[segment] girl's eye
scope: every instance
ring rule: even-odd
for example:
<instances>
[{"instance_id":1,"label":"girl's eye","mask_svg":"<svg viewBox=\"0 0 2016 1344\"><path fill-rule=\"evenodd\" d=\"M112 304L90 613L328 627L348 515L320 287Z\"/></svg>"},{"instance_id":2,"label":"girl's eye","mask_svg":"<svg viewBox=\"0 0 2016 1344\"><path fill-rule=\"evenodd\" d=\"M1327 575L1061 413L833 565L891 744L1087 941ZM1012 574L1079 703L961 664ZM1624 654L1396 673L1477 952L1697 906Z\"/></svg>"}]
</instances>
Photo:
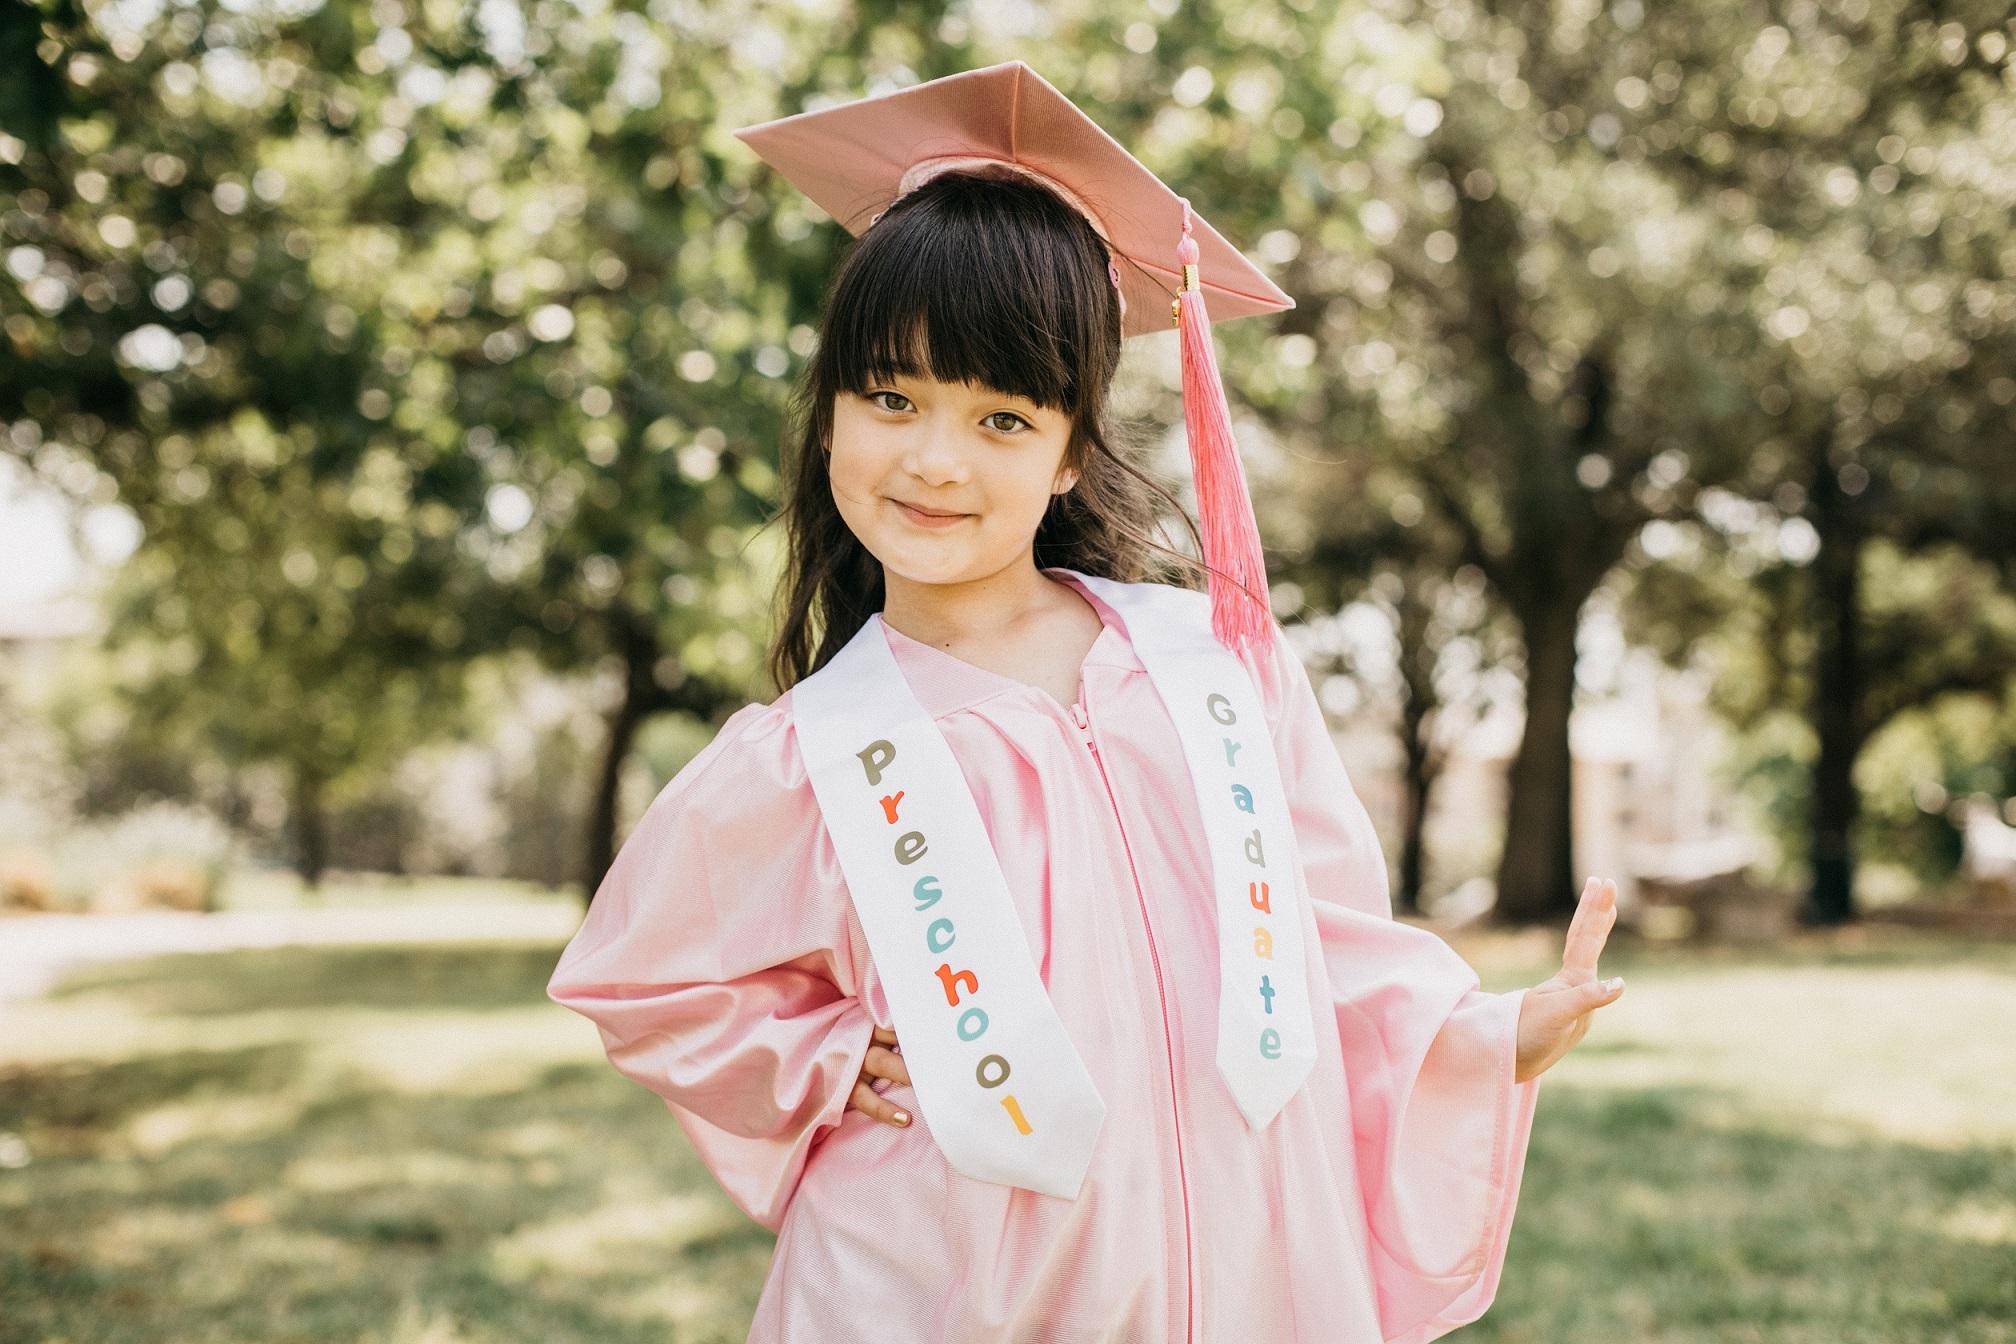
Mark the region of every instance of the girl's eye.
<instances>
[{"instance_id":1,"label":"girl's eye","mask_svg":"<svg viewBox=\"0 0 2016 1344\"><path fill-rule=\"evenodd\" d=\"M999 433L1010 434L1020 432L1016 426L1027 426L1028 422L1012 412L1000 411L988 415L985 420ZM1005 425L997 422L1002 420L1011 422Z\"/></svg>"},{"instance_id":2,"label":"girl's eye","mask_svg":"<svg viewBox=\"0 0 2016 1344\"><path fill-rule=\"evenodd\" d=\"M866 394L868 399L884 409L893 412L907 409L909 405L908 399L901 394L891 391L877 391ZM892 398L904 404L899 406L890 405L878 399L885 398Z\"/></svg>"}]
</instances>

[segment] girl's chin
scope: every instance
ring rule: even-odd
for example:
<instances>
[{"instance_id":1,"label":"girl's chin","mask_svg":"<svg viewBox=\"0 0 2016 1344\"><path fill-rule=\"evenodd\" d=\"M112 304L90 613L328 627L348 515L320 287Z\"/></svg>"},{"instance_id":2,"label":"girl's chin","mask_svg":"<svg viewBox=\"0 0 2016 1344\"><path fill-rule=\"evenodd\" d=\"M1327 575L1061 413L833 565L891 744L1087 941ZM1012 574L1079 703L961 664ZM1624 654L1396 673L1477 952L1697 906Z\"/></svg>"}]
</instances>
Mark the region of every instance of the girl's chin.
<instances>
[{"instance_id":1,"label":"girl's chin","mask_svg":"<svg viewBox=\"0 0 2016 1344\"><path fill-rule=\"evenodd\" d=\"M967 582L989 570L987 566L975 564L968 548L934 544L928 540L890 547L878 555L885 572L885 578L896 578L912 584L937 586Z\"/></svg>"}]
</instances>

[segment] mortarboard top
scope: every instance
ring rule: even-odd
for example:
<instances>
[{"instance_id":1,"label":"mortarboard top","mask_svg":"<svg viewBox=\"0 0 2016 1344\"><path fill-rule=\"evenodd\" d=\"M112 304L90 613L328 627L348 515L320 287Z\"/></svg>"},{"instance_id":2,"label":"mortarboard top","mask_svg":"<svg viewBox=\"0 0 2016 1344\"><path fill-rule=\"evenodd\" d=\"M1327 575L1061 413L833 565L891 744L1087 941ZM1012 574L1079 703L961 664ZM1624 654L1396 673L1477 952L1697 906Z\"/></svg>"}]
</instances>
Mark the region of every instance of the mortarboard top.
<instances>
[{"instance_id":1,"label":"mortarboard top","mask_svg":"<svg viewBox=\"0 0 2016 1344\"><path fill-rule=\"evenodd\" d=\"M1133 264L1118 267L1125 306L1123 337L1171 329L1170 303L1183 278L1176 247L1184 231L1184 201L1075 105L1022 61L1013 61L947 76L898 91L742 128L733 133L852 234L861 235L889 204L933 173L983 159L1013 165L1045 182L1092 220L1112 251ZM1289 309L1294 302L1194 211L1192 232L1200 251L1200 283L1213 321Z\"/></svg>"}]
</instances>

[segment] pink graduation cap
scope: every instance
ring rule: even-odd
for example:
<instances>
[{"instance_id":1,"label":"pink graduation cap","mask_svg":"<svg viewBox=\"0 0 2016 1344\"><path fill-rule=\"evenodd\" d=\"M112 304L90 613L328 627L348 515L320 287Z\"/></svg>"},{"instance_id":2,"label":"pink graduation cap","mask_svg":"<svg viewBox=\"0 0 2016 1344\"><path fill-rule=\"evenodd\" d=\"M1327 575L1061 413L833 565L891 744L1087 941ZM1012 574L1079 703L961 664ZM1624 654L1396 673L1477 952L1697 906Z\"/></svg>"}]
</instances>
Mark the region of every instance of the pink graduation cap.
<instances>
[{"instance_id":1,"label":"pink graduation cap","mask_svg":"<svg viewBox=\"0 0 2016 1344\"><path fill-rule=\"evenodd\" d=\"M1157 177L1027 64L1013 61L932 80L903 90L742 128L733 133L855 236L867 231L892 202L941 173L982 167L1013 172L1046 186L1087 218L1125 269L1109 262L1109 272L1121 294L1123 337L1180 327L1184 404L1216 636L1227 648L1265 647L1273 627L1258 531L1209 334L1209 322L1293 308L1293 301Z\"/></svg>"}]
</instances>

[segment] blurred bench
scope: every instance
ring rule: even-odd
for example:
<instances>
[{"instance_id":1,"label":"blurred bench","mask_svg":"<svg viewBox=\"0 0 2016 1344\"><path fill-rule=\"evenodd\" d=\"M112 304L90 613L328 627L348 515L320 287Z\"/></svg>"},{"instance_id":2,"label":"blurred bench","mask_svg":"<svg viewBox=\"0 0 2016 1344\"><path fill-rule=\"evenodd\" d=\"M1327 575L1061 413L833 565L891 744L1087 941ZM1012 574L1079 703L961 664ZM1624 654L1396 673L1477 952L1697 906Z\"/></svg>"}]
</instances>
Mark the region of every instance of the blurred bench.
<instances>
[{"instance_id":1,"label":"blurred bench","mask_svg":"<svg viewBox=\"0 0 2016 1344\"><path fill-rule=\"evenodd\" d=\"M1783 891L1759 885L1749 878L1748 869L1757 856L1756 843L1748 836L1732 833L1714 837L1664 843L1639 842L1631 846L1629 856L1635 894L1633 917L1642 932L1653 938L1742 941L1771 941L1783 937L1791 927L1794 899Z\"/></svg>"}]
</instances>

